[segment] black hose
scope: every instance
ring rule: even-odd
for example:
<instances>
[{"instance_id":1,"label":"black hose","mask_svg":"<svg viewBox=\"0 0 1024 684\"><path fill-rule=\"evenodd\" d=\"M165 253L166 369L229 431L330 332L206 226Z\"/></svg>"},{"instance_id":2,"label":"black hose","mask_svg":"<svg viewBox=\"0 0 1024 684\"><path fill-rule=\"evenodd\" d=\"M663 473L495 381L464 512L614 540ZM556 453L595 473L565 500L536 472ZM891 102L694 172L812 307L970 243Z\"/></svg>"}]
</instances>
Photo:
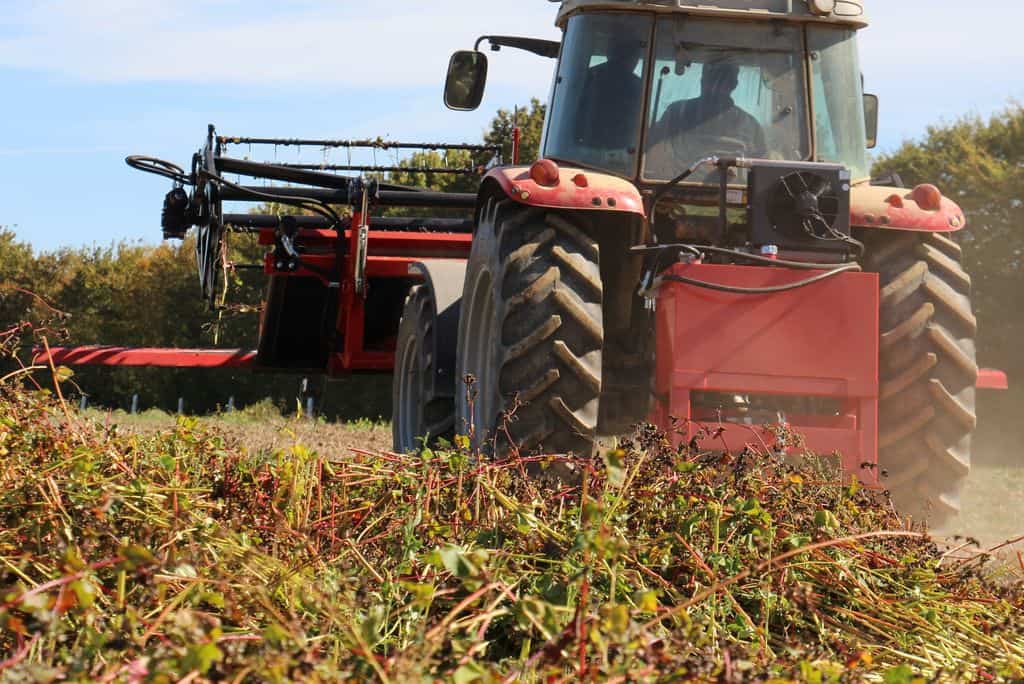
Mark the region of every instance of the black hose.
<instances>
[{"instance_id":1,"label":"black hose","mask_svg":"<svg viewBox=\"0 0 1024 684\"><path fill-rule=\"evenodd\" d=\"M848 264L817 275L801 281L784 285L763 287L740 287L707 282L672 274L661 276L660 281L678 282L710 290L734 294L751 295L758 295L773 294L795 290L826 280L846 272L861 271L860 265L855 264Z\"/></svg>"},{"instance_id":2,"label":"black hose","mask_svg":"<svg viewBox=\"0 0 1024 684\"><path fill-rule=\"evenodd\" d=\"M180 167L173 163L159 158L137 155L127 156L125 161L131 168L148 173L154 174L171 180L182 185L191 185L193 181L191 177Z\"/></svg>"},{"instance_id":3,"label":"black hose","mask_svg":"<svg viewBox=\"0 0 1024 684\"><path fill-rule=\"evenodd\" d=\"M644 253L674 249L685 250L692 254L696 253L698 256L703 252L719 254L733 257L739 259L762 264L804 270L830 270L836 268L836 264L826 264L794 261L781 259L777 259L746 253L738 250L712 246L681 243L650 246L640 246L632 248L633 253Z\"/></svg>"}]
</instances>

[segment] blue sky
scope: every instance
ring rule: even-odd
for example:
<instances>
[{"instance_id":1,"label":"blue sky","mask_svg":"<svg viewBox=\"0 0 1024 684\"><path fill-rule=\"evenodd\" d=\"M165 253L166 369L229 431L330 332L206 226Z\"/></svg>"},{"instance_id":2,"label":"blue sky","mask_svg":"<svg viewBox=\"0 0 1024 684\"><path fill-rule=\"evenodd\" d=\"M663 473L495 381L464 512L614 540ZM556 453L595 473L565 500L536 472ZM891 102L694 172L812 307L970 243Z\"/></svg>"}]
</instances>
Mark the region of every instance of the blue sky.
<instances>
[{"instance_id":1,"label":"blue sky","mask_svg":"<svg viewBox=\"0 0 1024 684\"><path fill-rule=\"evenodd\" d=\"M548 95L552 61L506 50L491 59L491 77L483 108L473 115L445 110L439 94L448 57L453 49L470 47L478 34L499 33L558 38L553 23L555 5L540 0L392 0L386 3L307 0L0 0L0 225L14 226L19 236L41 249L128 240L159 241L159 209L166 183L127 169L122 160L127 154L145 153L185 163L199 144L210 121L226 134L318 137L380 136L391 138L460 141L477 141L495 110ZM1024 43L1017 32L1024 23L1024 4L1005 0L867 0L873 26L861 35L861 48L868 89L882 97L881 150L892 149L905 139L922 136L928 123L952 120L964 114L989 115L1015 98L1024 102Z\"/></svg>"}]
</instances>

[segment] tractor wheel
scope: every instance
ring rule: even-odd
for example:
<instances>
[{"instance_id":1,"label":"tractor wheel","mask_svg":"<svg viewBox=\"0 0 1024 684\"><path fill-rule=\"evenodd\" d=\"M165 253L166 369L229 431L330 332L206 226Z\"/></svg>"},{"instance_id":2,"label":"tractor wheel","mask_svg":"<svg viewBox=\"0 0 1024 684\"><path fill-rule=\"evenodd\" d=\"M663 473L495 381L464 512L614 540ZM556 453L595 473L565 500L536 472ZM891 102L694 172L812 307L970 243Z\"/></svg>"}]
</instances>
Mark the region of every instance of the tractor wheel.
<instances>
[{"instance_id":1,"label":"tractor wheel","mask_svg":"<svg viewBox=\"0 0 1024 684\"><path fill-rule=\"evenodd\" d=\"M453 436L454 422L454 402L450 392L440 393L435 390L437 357L434 352L435 326L439 323L435 310L435 302L430 288L423 284L412 287L406 300L399 328L392 393L394 411L393 424L393 446L397 453L409 453L439 438L449 439Z\"/></svg>"},{"instance_id":2,"label":"tractor wheel","mask_svg":"<svg viewBox=\"0 0 1024 684\"><path fill-rule=\"evenodd\" d=\"M456 389L457 429L471 435L475 447L500 453L510 449L591 455L595 444L601 383L603 337L602 294L598 243L583 232L569 213L527 208L508 200L492 200L483 208L467 269L458 341L456 379L475 378L473 385Z\"/></svg>"},{"instance_id":3,"label":"tractor wheel","mask_svg":"<svg viewBox=\"0 0 1024 684\"><path fill-rule=\"evenodd\" d=\"M879 457L883 485L890 490L897 510L938 527L960 512L960 494L971 467L971 438L977 424L975 405L975 388L978 376L975 343L977 324L970 299L971 279L962 266L960 246L942 234L881 233L869 242L865 266L881 276L880 412Z\"/></svg>"}]
</instances>

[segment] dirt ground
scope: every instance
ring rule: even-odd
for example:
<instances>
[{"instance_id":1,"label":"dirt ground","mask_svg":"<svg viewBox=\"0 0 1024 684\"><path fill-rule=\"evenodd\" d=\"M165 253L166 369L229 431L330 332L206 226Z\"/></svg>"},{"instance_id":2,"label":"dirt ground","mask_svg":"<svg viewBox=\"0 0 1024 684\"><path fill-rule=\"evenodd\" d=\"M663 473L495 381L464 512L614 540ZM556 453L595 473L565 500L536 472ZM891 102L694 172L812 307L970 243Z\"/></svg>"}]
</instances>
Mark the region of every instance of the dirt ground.
<instances>
[{"instance_id":1,"label":"dirt ground","mask_svg":"<svg viewBox=\"0 0 1024 684\"><path fill-rule=\"evenodd\" d=\"M982 425L976 437L973 452L974 467L963 492L961 517L942 532L952 536L958 535L977 539L985 549L1024 537L1024 452L1019 444L1012 426L991 423ZM1014 561L1024 564L1024 560L1017 558L1016 551L1024 551L1024 542L1019 542L1004 551Z\"/></svg>"},{"instance_id":2,"label":"dirt ground","mask_svg":"<svg viewBox=\"0 0 1024 684\"><path fill-rule=\"evenodd\" d=\"M983 465L975 468L969 479L962 498L963 512L959 520L952 524L944 532L949 535L958 535L977 538L984 547L991 547L1006 541L1024 537L1024 470L1007 466L987 466ZM1024 550L1024 543L1019 543L1018 548Z\"/></svg>"}]
</instances>

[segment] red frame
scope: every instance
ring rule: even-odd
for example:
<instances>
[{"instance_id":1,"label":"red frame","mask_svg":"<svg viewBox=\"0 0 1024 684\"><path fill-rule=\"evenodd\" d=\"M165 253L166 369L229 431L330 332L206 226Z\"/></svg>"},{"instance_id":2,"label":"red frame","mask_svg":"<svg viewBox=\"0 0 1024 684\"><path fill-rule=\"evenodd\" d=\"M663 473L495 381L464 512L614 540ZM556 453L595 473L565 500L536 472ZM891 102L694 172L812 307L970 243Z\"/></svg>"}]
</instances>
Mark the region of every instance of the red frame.
<instances>
[{"instance_id":1,"label":"red frame","mask_svg":"<svg viewBox=\"0 0 1024 684\"><path fill-rule=\"evenodd\" d=\"M343 351L331 355L323 371L333 377L354 371L391 371L395 364L394 350L382 351L366 350L363 343L366 317L366 293L356 291L358 241L363 215L357 210L349 222L354 229L345 230L343 236L349 248L342 258L337 328L345 342ZM422 275L413 266L424 258L468 260L473 235L466 233L393 231L368 230L365 275L366 279L421 279ZM50 357L56 365L90 365L147 367L254 368L258 366L256 352L237 350L136 349L121 347L52 348ZM315 267L317 271L301 268L295 272L277 270L273 254L266 254L263 271L269 276L317 278L326 284L330 279L323 274L336 272L337 256L332 252L338 234L333 230L304 229L299 232L298 241L305 246L320 248L324 253L303 255L301 260ZM259 235L260 245L275 245L275 229L261 229ZM44 352L36 355L36 363L45 363L49 360Z\"/></svg>"},{"instance_id":2,"label":"red frame","mask_svg":"<svg viewBox=\"0 0 1024 684\"><path fill-rule=\"evenodd\" d=\"M174 368L250 368L255 365L256 353L252 351L238 350L139 348L101 346L84 346L80 347L51 347L49 357L44 353L37 354L34 364L51 363L57 366L92 365L144 367L150 366Z\"/></svg>"},{"instance_id":3,"label":"red frame","mask_svg":"<svg viewBox=\"0 0 1024 684\"><path fill-rule=\"evenodd\" d=\"M395 350L381 351L365 350L364 343L366 293L357 291L359 228L365 217L358 209L352 216L349 229L344 231L343 238L349 246L341 264L342 279L339 290L340 302L336 327L344 341L343 351L331 355L324 371L331 376L339 376L354 371L390 371L395 365ZM424 258L468 260L473 235L466 233L392 231L368 230L367 237L365 279L421 279L422 275L413 267ZM294 272L276 270L274 255L266 254L264 268L268 276L315 277L326 284L330 280L323 274L335 272L337 255L329 253L304 255L302 260L315 267L317 271L301 268ZM331 230L301 230L298 242L311 247L329 248L335 244L337 233ZM260 244L271 245L275 243L275 230L265 229L260 231Z\"/></svg>"},{"instance_id":4,"label":"red frame","mask_svg":"<svg viewBox=\"0 0 1024 684\"><path fill-rule=\"evenodd\" d=\"M819 453L841 452L846 471L860 474L863 463L877 463L878 420L879 282L876 273L845 273L816 284L780 293L760 295L722 293L678 282L664 281L657 298L657 362L655 423L668 428L675 418L682 421L676 441L690 440L705 430L714 433L731 425L698 414L691 404L692 392L730 392L775 395L828 397L840 400L845 408L840 416L789 417L791 427L805 437L808 448ZM769 287L794 283L812 276L817 272L750 266L678 264L666 272L704 282L748 288ZM749 441L750 434L740 427L743 441ZM862 480L872 481L873 473L863 473Z\"/></svg>"}]
</instances>

